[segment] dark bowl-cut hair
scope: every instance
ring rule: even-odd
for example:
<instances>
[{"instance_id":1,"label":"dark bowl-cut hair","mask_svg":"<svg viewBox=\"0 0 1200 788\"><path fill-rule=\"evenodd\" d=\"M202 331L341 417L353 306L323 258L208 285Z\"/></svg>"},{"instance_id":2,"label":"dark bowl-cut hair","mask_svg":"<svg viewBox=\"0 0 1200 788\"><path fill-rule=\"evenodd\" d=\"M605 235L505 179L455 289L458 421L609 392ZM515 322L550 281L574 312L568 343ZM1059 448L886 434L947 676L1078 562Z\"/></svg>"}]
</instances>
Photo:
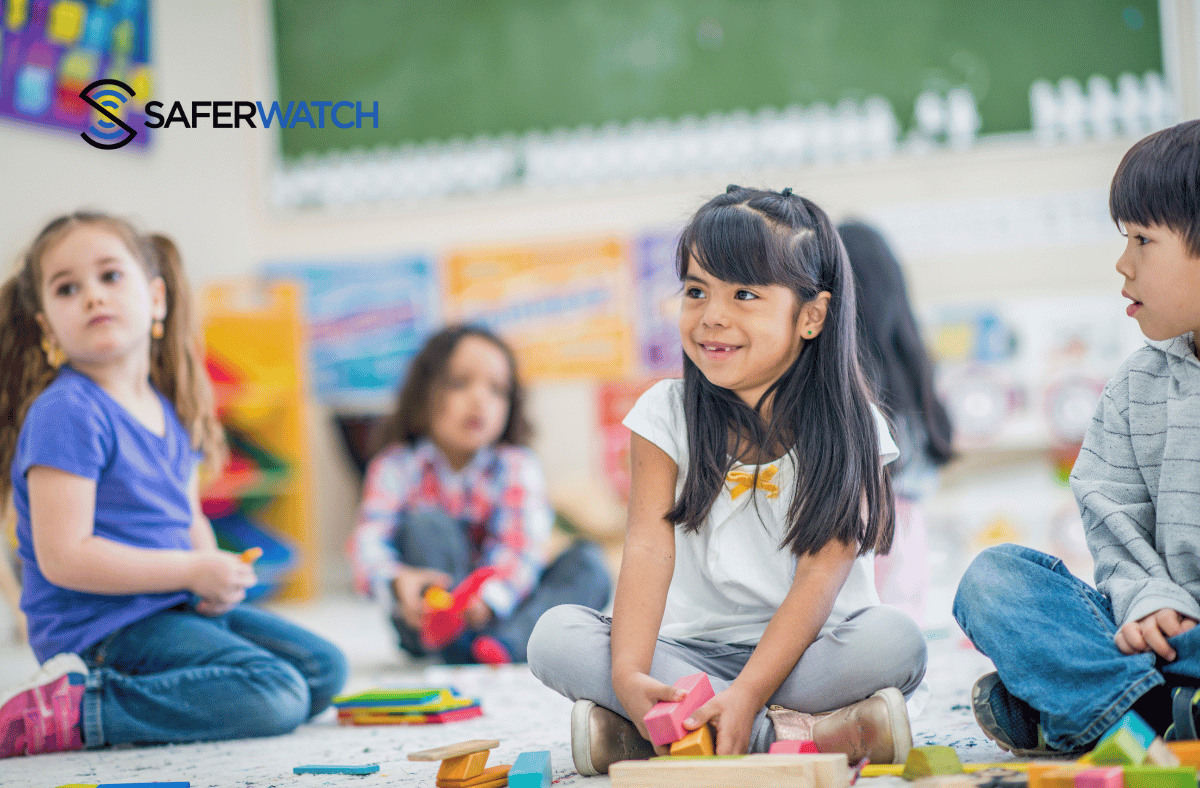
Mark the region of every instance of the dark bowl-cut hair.
<instances>
[{"instance_id":1,"label":"dark bowl-cut hair","mask_svg":"<svg viewBox=\"0 0 1200 788\"><path fill-rule=\"evenodd\" d=\"M1117 224L1132 223L1147 227L1164 226L1180 235L1189 253L1200 258L1200 120L1190 120L1154 133L1135 143L1124 156L1115 173L1110 190L1110 214Z\"/></svg>"},{"instance_id":2,"label":"dark bowl-cut hair","mask_svg":"<svg viewBox=\"0 0 1200 788\"><path fill-rule=\"evenodd\" d=\"M684 407L689 455L683 489L665 519L690 532L699 531L724 487L726 476L740 457L792 455L797 477L781 544L797 556L816 553L832 540L858 545L859 553L888 552L895 524L890 480L881 467L879 439L870 392L859 365L856 334L854 280L843 244L826 213L809 200L787 190L775 192L733 186L700 208L683 232L677 249L678 273L682 281L693 262L718 279L742 285L782 285L794 293L798 308L826 291L831 295L821 333L805 342L796 360L768 389L752 409L731 390L712 384L685 354L683 362ZM766 418L763 406L769 399L771 406Z\"/></svg>"},{"instance_id":3,"label":"dark bowl-cut hair","mask_svg":"<svg viewBox=\"0 0 1200 788\"><path fill-rule=\"evenodd\" d=\"M532 429L524 411L525 393L517 372L516 358L508 344L487 328L478 325L459 324L449 326L432 335L411 362L408 372L398 391L394 410L381 425L372 442L372 454L394 444L414 444L429 435L436 390L446 385L446 377L450 358L462 339L473 336L488 341L503 353L509 364L511 378L508 399L508 418L498 443L525 447L532 436Z\"/></svg>"}]
</instances>

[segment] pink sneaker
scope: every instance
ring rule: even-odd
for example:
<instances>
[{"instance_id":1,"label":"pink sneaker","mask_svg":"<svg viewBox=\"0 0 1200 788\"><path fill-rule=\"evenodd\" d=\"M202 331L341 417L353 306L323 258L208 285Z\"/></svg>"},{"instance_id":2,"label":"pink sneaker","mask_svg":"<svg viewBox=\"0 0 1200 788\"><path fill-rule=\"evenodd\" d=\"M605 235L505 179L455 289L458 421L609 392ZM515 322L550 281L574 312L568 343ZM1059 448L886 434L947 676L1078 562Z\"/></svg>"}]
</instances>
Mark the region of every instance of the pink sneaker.
<instances>
[{"instance_id":1,"label":"pink sneaker","mask_svg":"<svg viewBox=\"0 0 1200 788\"><path fill-rule=\"evenodd\" d=\"M63 653L47 661L36 674L22 685L0 693L0 758L22 755L82 749L81 724L81 708L88 668L77 654Z\"/></svg>"},{"instance_id":2,"label":"pink sneaker","mask_svg":"<svg viewBox=\"0 0 1200 788\"><path fill-rule=\"evenodd\" d=\"M512 658L506 647L496 639L489 636L482 635L475 638L471 646L471 654L474 659L481 664L490 664L495 665L512 663Z\"/></svg>"}]
</instances>

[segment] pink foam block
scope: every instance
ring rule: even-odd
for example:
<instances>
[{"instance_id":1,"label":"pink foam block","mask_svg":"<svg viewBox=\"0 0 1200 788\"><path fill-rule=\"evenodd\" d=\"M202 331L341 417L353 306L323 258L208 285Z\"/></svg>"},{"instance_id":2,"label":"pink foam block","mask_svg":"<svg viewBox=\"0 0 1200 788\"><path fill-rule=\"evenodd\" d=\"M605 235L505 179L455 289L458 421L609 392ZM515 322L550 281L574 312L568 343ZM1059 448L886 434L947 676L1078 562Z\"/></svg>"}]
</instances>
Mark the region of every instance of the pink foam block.
<instances>
[{"instance_id":1,"label":"pink foam block","mask_svg":"<svg viewBox=\"0 0 1200 788\"><path fill-rule=\"evenodd\" d=\"M715 696L708 677L705 673L697 673L680 679L673 685L685 693L684 699L677 702L659 702L645 715L644 720L651 740L655 745L664 746L682 739L688 732L683 726L683 721L693 712Z\"/></svg>"},{"instance_id":2,"label":"pink foam block","mask_svg":"<svg viewBox=\"0 0 1200 788\"><path fill-rule=\"evenodd\" d=\"M814 742L810 740L778 740L769 747L769 753L774 754L818 754L819 751Z\"/></svg>"},{"instance_id":3,"label":"pink foam block","mask_svg":"<svg viewBox=\"0 0 1200 788\"><path fill-rule=\"evenodd\" d=\"M1083 770L1074 775L1074 785L1078 788L1124 788L1124 782L1123 771L1121 767L1108 767Z\"/></svg>"}]
</instances>

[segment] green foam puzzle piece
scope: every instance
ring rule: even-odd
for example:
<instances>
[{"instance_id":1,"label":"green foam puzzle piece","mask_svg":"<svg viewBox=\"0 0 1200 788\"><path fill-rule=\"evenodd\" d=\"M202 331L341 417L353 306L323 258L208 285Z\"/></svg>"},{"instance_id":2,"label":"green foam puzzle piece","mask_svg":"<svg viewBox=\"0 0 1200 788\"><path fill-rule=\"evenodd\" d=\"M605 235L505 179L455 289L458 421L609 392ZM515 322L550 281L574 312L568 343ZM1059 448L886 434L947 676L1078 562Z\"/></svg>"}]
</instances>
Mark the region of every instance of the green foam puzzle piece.
<instances>
[{"instance_id":1,"label":"green foam puzzle piece","mask_svg":"<svg viewBox=\"0 0 1200 788\"><path fill-rule=\"evenodd\" d=\"M1155 766L1131 766L1124 769L1125 788L1196 788L1197 780L1197 770L1193 767L1173 767L1167 768Z\"/></svg>"},{"instance_id":2,"label":"green foam puzzle piece","mask_svg":"<svg viewBox=\"0 0 1200 788\"><path fill-rule=\"evenodd\" d=\"M1100 741L1096 747L1085 759L1089 763L1102 766L1140 766L1145 762L1147 753L1145 748L1134 733L1127 728L1118 727Z\"/></svg>"},{"instance_id":3,"label":"green foam puzzle piece","mask_svg":"<svg viewBox=\"0 0 1200 788\"><path fill-rule=\"evenodd\" d=\"M955 774L964 772L962 764L953 748L948 746L924 746L912 748L906 761L904 769L901 775L905 780L911 780L938 775Z\"/></svg>"}]
</instances>

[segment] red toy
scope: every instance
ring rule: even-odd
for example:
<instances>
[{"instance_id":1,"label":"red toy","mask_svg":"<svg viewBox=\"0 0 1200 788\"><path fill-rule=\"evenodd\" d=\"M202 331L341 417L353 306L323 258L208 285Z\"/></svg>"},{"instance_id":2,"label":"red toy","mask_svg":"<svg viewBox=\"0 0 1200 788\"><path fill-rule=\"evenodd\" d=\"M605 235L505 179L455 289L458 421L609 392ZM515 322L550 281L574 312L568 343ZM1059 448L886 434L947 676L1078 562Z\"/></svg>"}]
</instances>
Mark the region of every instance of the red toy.
<instances>
[{"instance_id":1,"label":"red toy","mask_svg":"<svg viewBox=\"0 0 1200 788\"><path fill-rule=\"evenodd\" d=\"M659 702L643 717L651 740L655 745L664 746L679 740L689 733L682 723L695 710L715 696L708 677L704 672L682 677L673 685L685 693L684 699L677 702Z\"/></svg>"},{"instance_id":2,"label":"red toy","mask_svg":"<svg viewBox=\"0 0 1200 788\"><path fill-rule=\"evenodd\" d=\"M496 574L495 567L481 567L470 574L451 592L435 586L425 590L424 598L429 609L425 614L422 622L421 637L422 644L427 650L436 651L446 646L461 634L465 627L465 621L461 613L477 598L481 586Z\"/></svg>"}]
</instances>

